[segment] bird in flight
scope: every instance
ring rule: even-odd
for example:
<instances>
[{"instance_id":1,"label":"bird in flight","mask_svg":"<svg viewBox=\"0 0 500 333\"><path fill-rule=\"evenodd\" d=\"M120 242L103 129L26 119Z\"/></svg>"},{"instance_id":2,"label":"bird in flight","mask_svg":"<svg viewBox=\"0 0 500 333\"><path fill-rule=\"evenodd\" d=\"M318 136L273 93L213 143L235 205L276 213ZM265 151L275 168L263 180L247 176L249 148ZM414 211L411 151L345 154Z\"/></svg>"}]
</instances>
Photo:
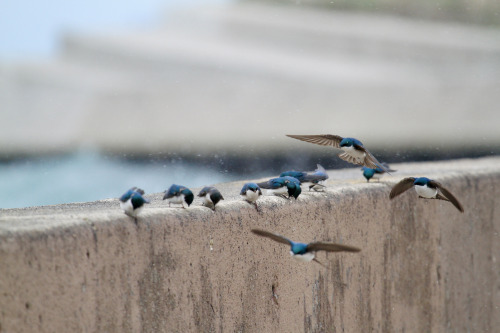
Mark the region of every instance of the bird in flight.
<instances>
[{"instance_id":1,"label":"bird in flight","mask_svg":"<svg viewBox=\"0 0 500 333\"><path fill-rule=\"evenodd\" d=\"M438 199L448 201L452 203L460 212L464 213L464 208L458 200L450 191L443 187L440 183L425 177L421 177L417 178L413 177L407 177L402 180L393 187L391 191L389 196L391 200L397 196L403 193L412 187L414 187L419 197L427 199Z\"/></svg>"},{"instance_id":2,"label":"bird in flight","mask_svg":"<svg viewBox=\"0 0 500 333\"><path fill-rule=\"evenodd\" d=\"M326 146L331 146L335 148L339 148L344 151L338 155L342 159L352 164L361 165L374 169L379 168L386 172L390 171L372 155L364 146L362 142L354 138L346 138L336 135L324 134L326 135L286 135L289 137L314 144Z\"/></svg>"},{"instance_id":3,"label":"bird in flight","mask_svg":"<svg viewBox=\"0 0 500 333\"><path fill-rule=\"evenodd\" d=\"M315 258L315 254L317 251L336 252L358 252L361 250L355 247L339 244L327 242L313 242L306 244L292 241L287 238L280 235L276 234L266 231L258 229L252 229L251 232L255 234L260 236L269 238L277 242L291 246L290 254L297 260L303 262L307 262L314 261L323 266L325 266Z\"/></svg>"}]
</instances>

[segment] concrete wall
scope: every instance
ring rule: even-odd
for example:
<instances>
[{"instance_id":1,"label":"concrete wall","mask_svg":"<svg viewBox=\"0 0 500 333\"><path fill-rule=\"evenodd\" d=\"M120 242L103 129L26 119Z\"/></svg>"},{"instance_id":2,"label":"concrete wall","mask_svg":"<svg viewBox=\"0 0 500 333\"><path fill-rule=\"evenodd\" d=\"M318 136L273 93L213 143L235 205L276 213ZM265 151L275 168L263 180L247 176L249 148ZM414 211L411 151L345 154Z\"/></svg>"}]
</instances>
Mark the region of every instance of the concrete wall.
<instances>
[{"instance_id":1,"label":"concrete wall","mask_svg":"<svg viewBox=\"0 0 500 333\"><path fill-rule=\"evenodd\" d=\"M327 193L303 193L297 202L268 197L261 199L261 214L237 197L241 183L218 184L226 199L215 213L200 206L198 198L191 209L169 209L161 200L161 194L151 194L152 203L137 222L121 213L116 199L87 203L0 211L0 332L341 332L368 332L493 331L500 326L500 241L500 158L420 164L392 165L398 172L384 178L381 183L365 183L358 168L330 172ZM250 228L267 229L302 241L323 240L335 241L362 247L360 254L318 254L327 269L313 263L303 264L291 259L286 246L252 235ZM389 202L388 196L392 183L408 175L427 175L440 181L456 195L466 208L463 215L447 202L418 200L413 190Z\"/></svg>"}]
</instances>

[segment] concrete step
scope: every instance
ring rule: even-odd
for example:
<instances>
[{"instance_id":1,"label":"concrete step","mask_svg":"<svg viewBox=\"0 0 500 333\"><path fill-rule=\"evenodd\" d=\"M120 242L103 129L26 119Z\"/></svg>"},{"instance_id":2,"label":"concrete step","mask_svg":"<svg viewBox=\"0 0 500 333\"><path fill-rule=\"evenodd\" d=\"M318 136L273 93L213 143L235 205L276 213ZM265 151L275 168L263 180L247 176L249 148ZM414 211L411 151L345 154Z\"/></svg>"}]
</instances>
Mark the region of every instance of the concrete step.
<instances>
[{"instance_id":1,"label":"concrete step","mask_svg":"<svg viewBox=\"0 0 500 333\"><path fill-rule=\"evenodd\" d=\"M60 57L49 63L25 64L0 68L0 101L4 109L0 116L0 153L68 150L83 145L119 152L177 152L190 153L227 151L251 154L255 151L282 153L303 144L284 138L287 133L329 133L359 137L374 146L395 149L406 146L449 145L455 147L472 146L486 142L500 145L499 123L496 106L500 103L498 65L476 60L486 53L489 60L496 54L495 33L489 30L456 27L446 48L471 52L471 65L429 65L422 61L395 61L387 44L400 43L394 50L405 49L408 44L424 54L431 44L437 49L440 43L423 40L418 25L398 19L377 17L365 20L354 15L305 11L284 7L260 7L242 4L225 9L192 11L192 23L187 13L180 14L168 24L153 31L111 33L91 36L73 35L66 38ZM361 46L376 40L383 55L375 56L367 50L357 52L337 46L352 39ZM468 48L458 42L460 29L473 40ZM357 27L363 22L370 22L370 32ZM401 31L407 33L409 42L405 43ZM357 38L345 31L357 31ZM433 31L422 23L424 31Z\"/></svg>"},{"instance_id":2,"label":"concrete step","mask_svg":"<svg viewBox=\"0 0 500 333\"><path fill-rule=\"evenodd\" d=\"M334 64L345 69L356 81L358 72L376 75L384 71L386 81L399 75L404 77L403 82L427 75L434 79L454 81L458 77L476 80L498 82L500 50L500 30L459 25L406 20L400 18L341 13L283 6L274 6L244 3L215 8L211 7L172 14L163 29L138 33L115 35L98 39L79 36L69 36L65 44L64 55L92 58L95 51L104 62L102 55L108 53L113 60L135 57L149 62L162 55L166 60L178 57L185 61L217 66L222 62L224 66L236 66L262 70L277 70L275 63L289 64L286 73L294 73L301 70L312 75L321 67L321 77L345 79L345 75L328 69ZM145 50L143 55L136 50Z\"/></svg>"},{"instance_id":3,"label":"concrete step","mask_svg":"<svg viewBox=\"0 0 500 333\"><path fill-rule=\"evenodd\" d=\"M309 49L320 52L346 53L350 55L368 55L372 57L385 57L404 62L410 60L440 61L446 63L465 60L470 61L471 57L484 61L483 57L495 59L500 55L500 37L497 28L470 26L461 24L432 22L398 17L315 9L302 6L288 5L273 6L249 2L243 2L233 6L199 8L195 11L178 12L167 16L166 30L173 26L187 30L196 29L201 32L229 36L234 38L252 40L268 47L278 47L287 49L291 52L305 52ZM303 46L297 50L297 45Z\"/></svg>"}]
</instances>

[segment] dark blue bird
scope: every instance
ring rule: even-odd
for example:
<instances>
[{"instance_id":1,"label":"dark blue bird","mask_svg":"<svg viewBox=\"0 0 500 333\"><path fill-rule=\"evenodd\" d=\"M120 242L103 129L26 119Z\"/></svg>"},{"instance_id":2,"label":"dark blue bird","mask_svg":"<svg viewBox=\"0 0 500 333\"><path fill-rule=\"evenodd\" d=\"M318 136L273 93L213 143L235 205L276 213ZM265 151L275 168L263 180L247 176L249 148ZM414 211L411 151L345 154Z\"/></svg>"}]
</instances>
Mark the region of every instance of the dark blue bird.
<instances>
[{"instance_id":1,"label":"dark blue bird","mask_svg":"<svg viewBox=\"0 0 500 333\"><path fill-rule=\"evenodd\" d=\"M184 186L172 184L168 190L163 193L165 193L163 199L169 201L169 208L171 205L171 203L177 204L181 204L183 209L187 203L188 208L194 199L194 195L190 189Z\"/></svg>"},{"instance_id":2,"label":"dark blue bird","mask_svg":"<svg viewBox=\"0 0 500 333\"><path fill-rule=\"evenodd\" d=\"M463 213L464 211L463 207L456 197L448 190L439 183L431 179L424 177L414 178L416 177L407 177L402 180L393 187L391 191L389 196L391 200L397 196L403 193L412 187L414 187L416 191L420 198L429 199L438 199L448 201L452 203L459 211Z\"/></svg>"},{"instance_id":3,"label":"dark blue bird","mask_svg":"<svg viewBox=\"0 0 500 333\"><path fill-rule=\"evenodd\" d=\"M251 182L249 183L245 183L240 192L240 194L243 198L245 200L250 203L254 204L258 211L258 207L256 202L258 198L262 195L262 192L260 188L256 183Z\"/></svg>"},{"instance_id":4,"label":"dark blue bird","mask_svg":"<svg viewBox=\"0 0 500 333\"><path fill-rule=\"evenodd\" d=\"M293 177L287 176L283 177L273 178L265 182L263 182L256 184L262 189L266 189L269 196L271 194L287 198L284 195L288 193L288 198L293 196L296 200L301 193L300 181Z\"/></svg>"},{"instance_id":5,"label":"dark blue bird","mask_svg":"<svg viewBox=\"0 0 500 333\"><path fill-rule=\"evenodd\" d=\"M120 206L126 214L130 216L135 217L142 211L143 205L151 202L143 197L145 192L143 190L136 187L133 187L130 189L119 198Z\"/></svg>"},{"instance_id":6,"label":"dark blue bird","mask_svg":"<svg viewBox=\"0 0 500 333\"><path fill-rule=\"evenodd\" d=\"M219 191L219 190L212 186L206 186L199 192L198 196L204 198L204 205L214 210L215 212L215 207L220 200L224 200L223 196L222 195Z\"/></svg>"},{"instance_id":7,"label":"dark blue bird","mask_svg":"<svg viewBox=\"0 0 500 333\"><path fill-rule=\"evenodd\" d=\"M367 180L368 183L372 177L374 179L380 180L381 176L387 171L385 171L379 167L378 167L374 169L366 167L364 167L360 170L363 170L363 175ZM390 172L394 172L397 170L392 170L386 163L382 163L383 166Z\"/></svg>"},{"instance_id":8,"label":"dark blue bird","mask_svg":"<svg viewBox=\"0 0 500 333\"><path fill-rule=\"evenodd\" d=\"M295 178L299 180L301 184L305 184L309 183L309 190L314 189L312 190L318 191L325 188L324 183L329 177L325 170L322 166L318 164L316 170L312 173L296 171L287 171L280 174L280 177L290 176Z\"/></svg>"},{"instance_id":9,"label":"dark blue bird","mask_svg":"<svg viewBox=\"0 0 500 333\"><path fill-rule=\"evenodd\" d=\"M354 138L346 138L336 135L324 134L326 135L286 135L289 137L314 144L326 146L331 146L335 148L339 148L344 151L338 155L341 159L353 164L362 165L374 169L378 167L387 172L389 171L364 147L362 142Z\"/></svg>"},{"instance_id":10,"label":"dark blue bird","mask_svg":"<svg viewBox=\"0 0 500 333\"><path fill-rule=\"evenodd\" d=\"M306 262L314 261L322 265L315 257L315 252L319 251L336 252L359 252L361 249L354 247L340 244L324 242L314 242L306 244L302 243L294 242L283 236L266 231L257 229L251 229L252 233L261 236L269 238L279 243L286 244L291 246L290 253L293 257L295 259L299 261Z\"/></svg>"}]
</instances>

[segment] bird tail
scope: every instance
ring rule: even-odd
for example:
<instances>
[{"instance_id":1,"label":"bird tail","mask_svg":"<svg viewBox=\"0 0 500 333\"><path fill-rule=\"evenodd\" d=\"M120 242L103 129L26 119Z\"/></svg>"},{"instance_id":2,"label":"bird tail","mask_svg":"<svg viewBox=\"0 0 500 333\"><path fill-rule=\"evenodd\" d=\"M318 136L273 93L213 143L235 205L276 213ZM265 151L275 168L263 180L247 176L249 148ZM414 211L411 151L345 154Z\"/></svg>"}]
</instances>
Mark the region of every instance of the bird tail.
<instances>
[{"instance_id":1,"label":"bird tail","mask_svg":"<svg viewBox=\"0 0 500 333\"><path fill-rule=\"evenodd\" d=\"M328 268L318 260L315 258L312 259L312 260L325 268Z\"/></svg>"}]
</instances>

